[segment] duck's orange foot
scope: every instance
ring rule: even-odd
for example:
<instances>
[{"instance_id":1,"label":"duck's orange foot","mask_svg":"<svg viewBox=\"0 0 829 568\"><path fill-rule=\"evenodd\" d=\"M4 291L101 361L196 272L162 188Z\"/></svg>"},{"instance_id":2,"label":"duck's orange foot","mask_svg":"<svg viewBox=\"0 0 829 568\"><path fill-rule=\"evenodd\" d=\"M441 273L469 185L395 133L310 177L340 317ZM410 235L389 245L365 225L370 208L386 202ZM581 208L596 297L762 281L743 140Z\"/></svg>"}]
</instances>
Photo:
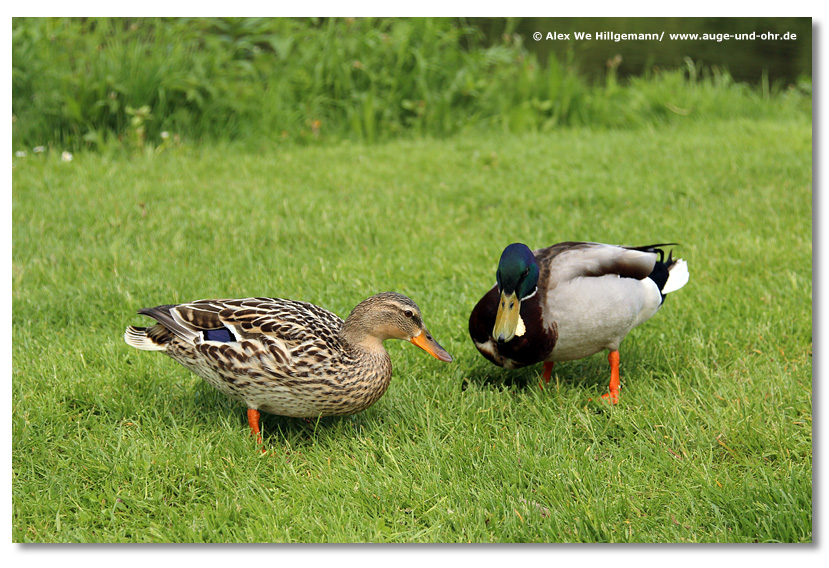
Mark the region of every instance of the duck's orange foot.
<instances>
[{"instance_id":1,"label":"duck's orange foot","mask_svg":"<svg viewBox=\"0 0 829 568\"><path fill-rule=\"evenodd\" d=\"M616 392L607 392L603 394L599 400L608 404L619 404L619 395L618 391ZM588 398L589 402L593 402L593 398Z\"/></svg>"},{"instance_id":2,"label":"duck's orange foot","mask_svg":"<svg viewBox=\"0 0 829 568\"><path fill-rule=\"evenodd\" d=\"M259 425L260 418L260 414L258 410L254 409L248 409L247 414L248 422L251 429L252 434L256 436L257 444L262 445L262 438ZM267 451L265 448L260 449L263 453Z\"/></svg>"},{"instance_id":3,"label":"duck's orange foot","mask_svg":"<svg viewBox=\"0 0 829 568\"><path fill-rule=\"evenodd\" d=\"M620 385L619 368L620 358L618 350L614 350L609 353L608 358L611 368L611 377L609 387L609 391L601 396L602 400L614 405L619 402L620 394Z\"/></svg>"},{"instance_id":4,"label":"duck's orange foot","mask_svg":"<svg viewBox=\"0 0 829 568\"><path fill-rule=\"evenodd\" d=\"M542 377L545 383L543 384L539 383L539 387L544 391L544 384L546 384L548 384L551 378L551 375L554 364L554 362L544 362L543 367L543 372Z\"/></svg>"},{"instance_id":5,"label":"duck's orange foot","mask_svg":"<svg viewBox=\"0 0 829 568\"><path fill-rule=\"evenodd\" d=\"M618 404L620 396L618 392L609 392L602 395L599 400L602 402L614 405ZM593 398L588 398L588 401L593 401Z\"/></svg>"}]
</instances>

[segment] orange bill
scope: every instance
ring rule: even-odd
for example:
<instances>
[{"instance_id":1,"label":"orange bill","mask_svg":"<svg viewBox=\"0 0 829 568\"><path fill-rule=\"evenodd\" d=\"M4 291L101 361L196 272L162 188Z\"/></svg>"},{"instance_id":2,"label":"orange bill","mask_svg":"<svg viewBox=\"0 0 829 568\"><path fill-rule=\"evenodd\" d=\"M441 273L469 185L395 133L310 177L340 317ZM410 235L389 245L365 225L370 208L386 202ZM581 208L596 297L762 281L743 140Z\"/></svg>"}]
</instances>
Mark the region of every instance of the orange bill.
<instances>
[{"instance_id":1,"label":"orange bill","mask_svg":"<svg viewBox=\"0 0 829 568\"><path fill-rule=\"evenodd\" d=\"M419 347L434 357L442 361L449 362L453 361L451 355L434 340L428 330L424 329L421 333L410 340L411 343Z\"/></svg>"}]
</instances>

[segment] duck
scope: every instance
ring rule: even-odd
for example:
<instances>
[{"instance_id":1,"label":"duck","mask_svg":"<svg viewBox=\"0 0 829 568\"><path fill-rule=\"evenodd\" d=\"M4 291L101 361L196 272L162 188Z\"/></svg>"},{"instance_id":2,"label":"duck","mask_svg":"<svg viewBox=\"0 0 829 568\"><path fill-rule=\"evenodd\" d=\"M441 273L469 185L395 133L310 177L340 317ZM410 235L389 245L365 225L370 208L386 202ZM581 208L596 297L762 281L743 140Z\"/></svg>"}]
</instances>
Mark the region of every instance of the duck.
<instances>
[{"instance_id":1,"label":"duck","mask_svg":"<svg viewBox=\"0 0 829 568\"><path fill-rule=\"evenodd\" d=\"M611 373L608 391L601 396L607 403L617 404L620 397L620 344L632 329L650 319L661 308L667 294L682 288L690 280L687 264L682 258L674 259L672 249L665 257L665 247L678 246L674 243L633 246L569 241L533 251L524 243L511 243L502 252L496 272L496 283L475 305L469 317L469 333L476 348L486 359L501 367L511 370L543 362L543 385L549 383L554 363L580 359L607 350Z\"/></svg>"},{"instance_id":2,"label":"duck","mask_svg":"<svg viewBox=\"0 0 829 568\"><path fill-rule=\"evenodd\" d=\"M276 298L212 299L140 309L137 313L152 318L156 323L148 327L128 326L123 337L127 344L140 350L163 352L230 398L246 403L249 428L261 444L260 411L290 417L310 418L351 415L366 409L380 399L389 386L392 374L391 359L382 342L390 338L408 341L441 361L452 362L452 357L433 337L425 326L421 312L414 300L395 292L384 292L372 296L359 303L344 320L328 310L307 302Z\"/></svg>"}]
</instances>

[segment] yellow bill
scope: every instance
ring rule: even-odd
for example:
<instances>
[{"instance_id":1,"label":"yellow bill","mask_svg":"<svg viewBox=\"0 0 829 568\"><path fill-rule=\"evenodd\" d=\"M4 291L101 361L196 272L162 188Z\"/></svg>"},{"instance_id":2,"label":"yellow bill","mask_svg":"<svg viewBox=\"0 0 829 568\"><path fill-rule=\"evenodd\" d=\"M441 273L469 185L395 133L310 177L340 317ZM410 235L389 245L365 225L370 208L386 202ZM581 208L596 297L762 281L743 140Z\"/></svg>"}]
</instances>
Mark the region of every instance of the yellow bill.
<instances>
[{"instance_id":1,"label":"yellow bill","mask_svg":"<svg viewBox=\"0 0 829 568\"><path fill-rule=\"evenodd\" d=\"M520 321L520 301L514 292L508 295L502 292L500 298L494 326L492 336L498 343L506 343L515 337Z\"/></svg>"}]
</instances>

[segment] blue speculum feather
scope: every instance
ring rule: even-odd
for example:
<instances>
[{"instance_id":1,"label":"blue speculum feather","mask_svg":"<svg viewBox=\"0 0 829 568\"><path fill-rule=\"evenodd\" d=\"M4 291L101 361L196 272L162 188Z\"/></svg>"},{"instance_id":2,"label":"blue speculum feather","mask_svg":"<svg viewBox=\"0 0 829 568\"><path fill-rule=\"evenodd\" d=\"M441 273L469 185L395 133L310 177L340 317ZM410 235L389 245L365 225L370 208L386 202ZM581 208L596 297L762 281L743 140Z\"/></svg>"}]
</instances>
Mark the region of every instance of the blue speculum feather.
<instances>
[{"instance_id":1,"label":"blue speculum feather","mask_svg":"<svg viewBox=\"0 0 829 568\"><path fill-rule=\"evenodd\" d=\"M525 244L515 243L506 247L501 256L496 276L499 288L503 292L508 294L515 292L518 298L522 299L532 294L536 288L539 274L539 270L533 254Z\"/></svg>"},{"instance_id":2,"label":"blue speculum feather","mask_svg":"<svg viewBox=\"0 0 829 568\"><path fill-rule=\"evenodd\" d=\"M231 342L235 341L235 339L231 333L227 328L220 328L222 329L210 330L204 330L204 339L208 341Z\"/></svg>"}]
</instances>

